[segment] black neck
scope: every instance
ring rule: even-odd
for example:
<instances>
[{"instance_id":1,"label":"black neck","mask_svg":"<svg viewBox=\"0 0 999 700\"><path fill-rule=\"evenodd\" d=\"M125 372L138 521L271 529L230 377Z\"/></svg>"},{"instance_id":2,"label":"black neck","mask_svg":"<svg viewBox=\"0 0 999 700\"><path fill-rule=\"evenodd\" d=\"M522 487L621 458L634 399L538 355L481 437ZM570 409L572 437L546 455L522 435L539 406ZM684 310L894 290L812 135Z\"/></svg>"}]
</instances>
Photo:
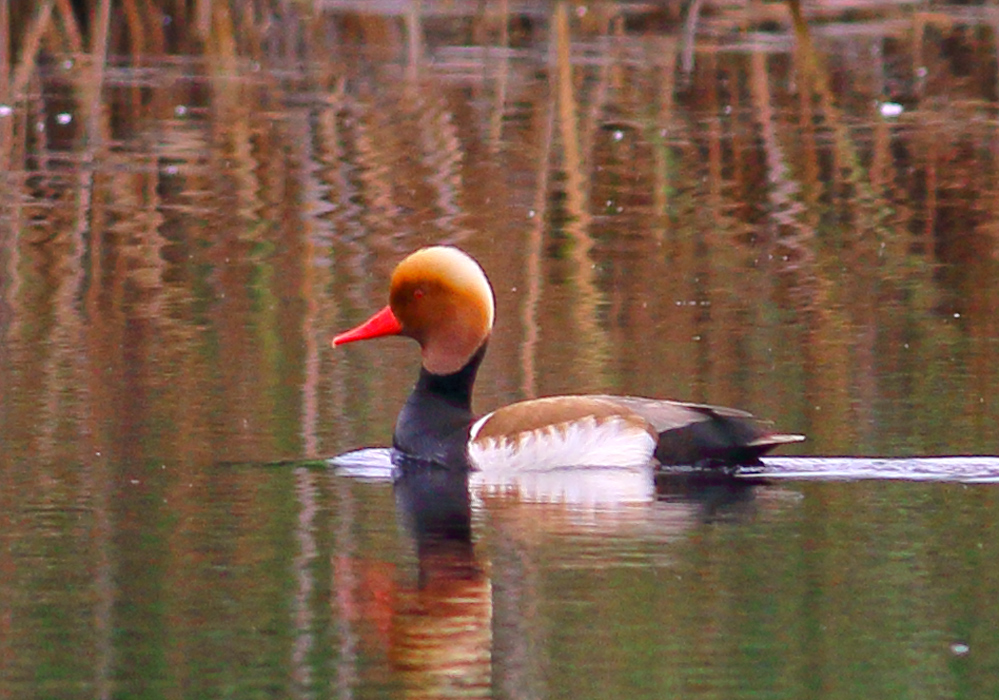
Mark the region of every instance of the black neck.
<instances>
[{"instance_id":1,"label":"black neck","mask_svg":"<svg viewBox=\"0 0 999 700\"><path fill-rule=\"evenodd\" d=\"M474 417L471 408L472 392L478 369L485 355L486 347L485 342L464 367L454 373L446 375L434 374L421 367L420 376L398 418L393 438L394 447L409 456L449 466L467 466L466 450L469 429Z\"/></svg>"},{"instance_id":2,"label":"black neck","mask_svg":"<svg viewBox=\"0 0 999 700\"><path fill-rule=\"evenodd\" d=\"M471 401L473 388L477 373L486 352L486 342L476 352L465 366L453 374L443 375L433 374L421 366L419 378L413 393L426 394L438 397L458 408L462 408L471 412Z\"/></svg>"}]
</instances>

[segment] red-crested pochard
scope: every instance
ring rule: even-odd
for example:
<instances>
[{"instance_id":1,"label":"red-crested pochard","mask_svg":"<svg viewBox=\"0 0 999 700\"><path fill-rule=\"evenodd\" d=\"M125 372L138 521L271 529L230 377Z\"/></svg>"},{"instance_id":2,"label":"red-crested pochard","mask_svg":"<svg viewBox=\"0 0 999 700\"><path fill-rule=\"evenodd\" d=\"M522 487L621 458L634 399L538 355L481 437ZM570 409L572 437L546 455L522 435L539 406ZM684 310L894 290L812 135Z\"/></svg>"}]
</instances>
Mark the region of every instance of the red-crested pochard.
<instances>
[{"instance_id":1,"label":"red-crested pochard","mask_svg":"<svg viewBox=\"0 0 999 700\"><path fill-rule=\"evenodd\" d=\"M402 335L415 339L421 347L422 363L419 379L397 419L392 446L404 455L449 466L458 465L480 470L553 469L583 466L640 467L651 464L719 466L759 465L759 456L779 445L802 441L804 436L774 433L768 425L742 410L629 396L571 395L526 400L503 407L476 419L470 405L475 376L485 354L494 319L494 295L488 279L477 262L457 248L437 245L416 251L399 263L391 278L389 304L364 323L333 338L332 346L389 335Z\"/></svg>"}]
</instances>

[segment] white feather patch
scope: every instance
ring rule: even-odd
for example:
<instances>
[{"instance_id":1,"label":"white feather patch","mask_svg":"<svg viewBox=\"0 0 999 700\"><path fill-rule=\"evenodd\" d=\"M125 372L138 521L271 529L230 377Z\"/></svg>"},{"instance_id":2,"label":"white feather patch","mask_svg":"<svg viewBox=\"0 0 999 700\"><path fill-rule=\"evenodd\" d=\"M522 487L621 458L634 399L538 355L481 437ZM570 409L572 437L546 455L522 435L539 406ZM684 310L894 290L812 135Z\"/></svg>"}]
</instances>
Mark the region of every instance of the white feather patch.
<instances>
[{"instance_id":1,"label":"white feather patch","mask_svg":"<svg viewBox=\"0 0 999 700\"><path fill-rule=\"evenodd\" d=\"M471 428L468 452L472 466L484 472L521 471L538 471L582 467L644 468L649 465L656 443L647 431L624 419L613 417L599 421L591 416L502 438L488 437L477 439L480 429L490 416L479 419Z\"/></svg>"}]
</instances>

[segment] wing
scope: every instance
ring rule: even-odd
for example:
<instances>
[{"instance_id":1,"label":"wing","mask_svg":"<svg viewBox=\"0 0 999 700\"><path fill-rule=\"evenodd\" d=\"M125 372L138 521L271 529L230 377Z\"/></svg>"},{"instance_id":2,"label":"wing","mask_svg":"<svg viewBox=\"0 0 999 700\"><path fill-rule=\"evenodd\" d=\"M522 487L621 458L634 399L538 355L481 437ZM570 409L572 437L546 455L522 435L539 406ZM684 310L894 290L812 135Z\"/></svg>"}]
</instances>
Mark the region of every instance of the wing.
<instances>
[{"instance_id":1,"label":"wing","mask_svg":"<svg viewBox=\"0 0 999 700\"><path fill-rule=\"evenodd\" d=\"M759 457L779 445L803 441L805 436L775 432L770 424L746 412L725 407L628 396L594 396L595 399L613 402L645 419L659 434L654 456L664 465L703 465L714 466L759 464Z\"/></svg>"}]
</instances>

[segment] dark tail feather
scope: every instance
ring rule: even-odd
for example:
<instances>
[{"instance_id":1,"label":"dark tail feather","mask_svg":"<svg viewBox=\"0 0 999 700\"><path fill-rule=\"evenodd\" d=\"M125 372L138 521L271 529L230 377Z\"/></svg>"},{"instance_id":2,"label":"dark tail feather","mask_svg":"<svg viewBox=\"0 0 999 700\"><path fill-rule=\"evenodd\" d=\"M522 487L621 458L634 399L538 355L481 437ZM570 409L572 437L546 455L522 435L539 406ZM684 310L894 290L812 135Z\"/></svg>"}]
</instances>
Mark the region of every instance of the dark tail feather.
<instances>
[{"instance_id":1,"label":"dark tail feather","mask_svg":"<svg viewBox=\"0 0 999 700\"><path fill-rule=\"evenodd\" d=\"M768 424L749 415L736 412L727 413L708 406L699 406L695 409L703 415L703 419L660 432L655 455L659 462L665 465L728 466L752 466L760 464L760 456L781 445L804 441L805 437L801 435L774 433Z\"/></svg>"}]
</instances>

